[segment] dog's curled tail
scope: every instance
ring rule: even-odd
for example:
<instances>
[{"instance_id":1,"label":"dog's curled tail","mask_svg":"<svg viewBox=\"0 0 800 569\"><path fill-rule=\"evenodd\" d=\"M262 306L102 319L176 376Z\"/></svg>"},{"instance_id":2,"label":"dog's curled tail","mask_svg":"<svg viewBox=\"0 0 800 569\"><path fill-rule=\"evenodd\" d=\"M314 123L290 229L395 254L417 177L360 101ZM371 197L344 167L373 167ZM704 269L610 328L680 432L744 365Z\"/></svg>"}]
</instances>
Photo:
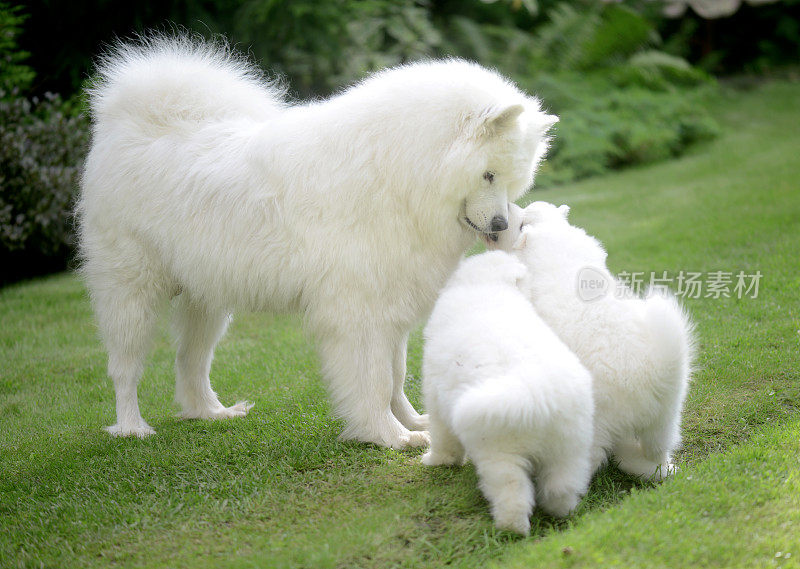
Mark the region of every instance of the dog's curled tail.
<instances>
[{"instance_id":1,"label":"dog's curled tail","mask_svg":"<svg viewBox=\"0 0 800 569\"><path fill-rule=\"evenodd\" d=\"M173 132L182 126L229 118L247 118L255 120L268 120L283 109L285 90L273 81L266 80L262 72L243 57L236 54L222 41L211 42L188 35L149 34L131 42L119 42L99 58L94 82L87 90L94 127L118 124L139 128L149 135L157 136L164 132Z\"/></svg>"},{"instance_id":2,"label":"dog's curled tail","mask_svg":"<svg viewBox=\"0 0 800 569\"><path fill-rule=\"evenodd\" d=\"M651 341L653 362L658 368L683 385L677 387L684 387L689 380L691 375L695 352L694 333L694 327L690 319L675 297L668 292L650 292L645 301L645 308L644 317L646 329Z\"/></svg>"},{"instance_id":3,"label":"dog's curled tail","mask_svg":"<svg viewBox=\"0 0 800 569\"><path fill-rule=\"evenodd\" d=\"M536 395L531 386L520 378L510 374L499 376L469 389L459 397L453 409L453 427L456 432L464 434L472 432L477 435L486 431L506 427L525 429L535 428L539 424L547 420L550 411L546 406L546 398Z\"/></svg>"}]
</instances>

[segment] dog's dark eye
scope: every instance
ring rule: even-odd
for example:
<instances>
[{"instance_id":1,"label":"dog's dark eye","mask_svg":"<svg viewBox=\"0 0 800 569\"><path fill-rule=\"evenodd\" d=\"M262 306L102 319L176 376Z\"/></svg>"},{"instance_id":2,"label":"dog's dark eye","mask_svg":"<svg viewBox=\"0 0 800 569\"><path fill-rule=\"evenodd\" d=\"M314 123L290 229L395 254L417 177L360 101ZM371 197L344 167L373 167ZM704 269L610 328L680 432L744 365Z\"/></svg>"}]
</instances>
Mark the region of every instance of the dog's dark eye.
<instances>
[{"instance_id":1,"label":"dog's dark eye","mask_svg":"<svg viewBox=\"0 0 800 569\"><path fill-rule=\"evenodd\" d=\"M524 223L522 223L519 228L520 231L522 231L524 226Z\"/></svg>"},{"instance_id":2,"label":"dog's dark eye","mask_svg":"<svg viewBox=\"0 0 800 569\"><path fill-rule=\"evenodd\" d=\"M483 178L489 182L491 184L494 180L495 175L494 172L488 171L487 171L483 174Z\"/></svg>"}]
</instances>

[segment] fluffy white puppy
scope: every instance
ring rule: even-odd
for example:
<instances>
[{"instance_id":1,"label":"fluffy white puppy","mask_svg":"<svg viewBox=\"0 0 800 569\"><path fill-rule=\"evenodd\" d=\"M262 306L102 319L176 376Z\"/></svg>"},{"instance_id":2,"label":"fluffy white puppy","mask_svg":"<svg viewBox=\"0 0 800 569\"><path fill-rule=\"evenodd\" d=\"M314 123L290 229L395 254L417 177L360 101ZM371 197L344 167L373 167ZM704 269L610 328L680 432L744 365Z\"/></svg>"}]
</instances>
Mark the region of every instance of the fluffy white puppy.
<instances>
[{"instance_id":1,"label":"fluffy white puppy","mask_svg":"<svg viewBox=\"0 0 800 569\"><path fill-rule=\"evenodd\" d=\"M108 370L116 389L117 423L108 429L112 434L145 436L154 432L140 414L136 393L158 314L174 296L177 361L176 397L185 417L216 418L245 415L247 403L224 407L210 386L209 373L214 349L235 310L299 312L316 343L336 413L347 421L343 436L393 447L427 444L427 420L413 409L404 393L407 334L429 312L437 293L477 235L505 230L508 202L527 190L546 148L545 132L557 119L542 112L538 102L495 73L465 61L430 61L383 71L328 100L293 105L255 69L226 50L184 38L164 38L120 45L100 62L98 82L89 91L94 132L78 206L82 268L109 357Z\"/></svg>"},{"instance_id":2,"label":"fluffy white puppy","mask_svg":"<svg viewBox=\"0 0 800 569\"><path fill-rule=\"evenodd\" d=\"M693 353L692 324L675 299L665 293L640 298L615 280L606 267L606 253L600 243L581 229L570 225L567 219L569 208L535 201L523 211L516 209L510 214L515 225L497 244L506 246L515 233L519 236L512 248L528 269L520 288L532 301L537 313L575 353L593 376L595 409L595 441L592 464L597 469L612 452L622 471L659 480L675 471L670 456L680 442L680 418L689 380Z\"/></svg>"},{"instance_id":3,"label":"fluffy white puppy","mask_svg":"<svg viewBox=\"0 0 800 569\"><path fill-rule=\"evenodd\" d=\"M483 493L489 501L497 528L528 534L530 517L535 501L551 515L564 516L574 509L590 481L593 407L591 377L578 359L537 315L530 302L517 287L526 272L524 266L512 256L498 250L466 259L453 275L438 300L424 332L423 387L426 407L430 418L431 447L421 460L428 465L461 463L465 454L475 465ZM536 501L531 477L532 471L536 477Z\"/></svg>"}]
</instances>

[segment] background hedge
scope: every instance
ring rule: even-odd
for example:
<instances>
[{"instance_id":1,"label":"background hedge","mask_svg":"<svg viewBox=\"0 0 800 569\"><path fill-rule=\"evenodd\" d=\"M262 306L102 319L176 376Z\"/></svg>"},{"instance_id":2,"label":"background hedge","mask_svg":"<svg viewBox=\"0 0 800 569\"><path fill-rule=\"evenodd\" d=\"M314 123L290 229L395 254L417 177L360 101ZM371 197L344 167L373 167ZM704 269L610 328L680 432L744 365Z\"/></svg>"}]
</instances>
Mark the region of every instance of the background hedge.
<instances>
[{"instance_id":1,"label":"background hedge","mask_svg":"<svg viewBox=\"0 0 800 569\"><path fill-rule=\"evenodd\" d=\"M715 136L718 128L705 109L719 87L709 71L765 70L800 57L800 0L788 0L757 9L748 7L725 21L705 22L689 12L679 21L663 20L658 2L639 0L607 3L588 0L320 0L183 0L161 3L120 3L107 0L33 0L22 6L0 1L0 264L0 284L62 268L70 262L74 241L70 213L88 140L88 124L80 89L90 76L92 58L116 38L150 29L191 31L208 36L222 34L257 63L286 79L296 99L328 96L376 69L426 57L460 56L495 67L544 100L546 106L561 116L550 155L537 180L538 187L554 186L621 167L663 159L685 152L694 142Z\"/></svg>"}]
</instances>

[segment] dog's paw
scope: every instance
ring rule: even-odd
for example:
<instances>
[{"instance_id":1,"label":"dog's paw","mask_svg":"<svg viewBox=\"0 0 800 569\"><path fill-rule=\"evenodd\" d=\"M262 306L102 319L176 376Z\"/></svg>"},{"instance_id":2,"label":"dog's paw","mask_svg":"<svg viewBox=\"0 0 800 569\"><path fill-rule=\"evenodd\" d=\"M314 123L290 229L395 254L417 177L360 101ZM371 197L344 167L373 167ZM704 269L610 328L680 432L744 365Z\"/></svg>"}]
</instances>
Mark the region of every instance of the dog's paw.
<instances>
[{"instance_id":1,"label":"dog's paw","mask_svg":"<svg viewBox=\"0 0 800 569\"><path fill-rule=\"evenodd\" d=\"M186 410L181 413L180 417L186 419L205 419L216 420L237 417L245 417L254 405L254 403L246 401L241 401L227 408L221 405L217 407L206 409L200 409Z\"/></svg>"},{"instance_id":2,"label":"dog's paw","mask_svg":"<svg viewBox=\"0 0 800 569\"><path fill-rule=\"evenodd\" d=\"M638 477L656 482L662 481L666 478L675 474L679 469L663 452L661 456L649 457L645 457L638 442L633 445L619 445L615 448L614 457L620 470Z\"/></svg>"},{"instance_id":3,"label":"dog's paw","mask_svg":"<svg viewBox=\"0 0 800 569\"><path fill-rule=\"evenodd\" d=\"M374 442L382 446L399 450L410 448L424 447L430 445L430 437L427 431L410 431L406 430L391 437L383 437L380 442L374 441L365 441L368 442Z\"/></svg>"},{"instance_id":4,"label":"dog's paw","mask_svg":"<svg viewBox=\"0 0 800 569\"><path fill-rule=\"evenodd\" d=\"M222 412L211 418L218 419L236 417L245 417L248 413L250 409L254 406L254 402L244 401L239 401L233 406L223 409Z\"/></svg>"},{"instance_id":5,"label":"dog's paw","mask_svg":"<svg viewBox=\"0 0 800 569\"><path fill-rule=\"evenodd\" d=\"M407 426L410 430L415 431L426 431L429 429L430 423L428 414L419 414L409 420Z\"/></svg>"},{"instance_id":6,"label":"dog's paw","mask_svg":"<svg viewBox=\"0 0 800 569\"><path fill-rule=\"evenodd\" d=\"M652 481L659 482L667 478L674 475L681 470L678 466L671 462L667 462L657 466L653 474L645 477Z\"/></svg>"},{"instance_id":7,"label":"dog's paw","mask_svg":"<svg viewBox=\"0 0 800 569\"><path fill-rule=\"evenodd\" d=\"M426 466L448 466L461 464L463 462L463 458L452 453L442 453L428 450L419 460Z\"/></svg>"},{"instance_id":8,"label":"dog's paw","mask_svg":"<svg viewBox=\"0 0 800 569\"><path fill-rule=\"evenodd\" d=\"M104 430L114 437L129 437L133 436L142 439L155 434L155 430L142 420L140 423L133 425L120 425L119 423L111 426L105 427Z\"/></svg>"},{"instance_id":9,"label":"dog's paw","mask_svg":"<svg viewBox=\"0 0 800 569\"><path fill-rule=\"evenodd\" d=\"M530 533L530 521L528 516L526 513L514 512L497 512L494 517L495 527L499 530L509 531L526 536Z\"/></svg>"},{"instance_id":10,"label":"dog's paw","mask_svg":"<svg viewBox=\"0 0 800 569\"><path fill-rule=\"evenodd\" d=\"M356 440L394 449L401 449L430 446L430 434L426 431L411 431L405 428L391 413L382 418L386 420L376 426L377 421L373 421L371 425L367 428L361 425L348 424L340 436L341 440Z\"/></svg>"},{"instance_id":11,"label":"dog's paw","mask_svg":"<svg viewBox=\"0 0 800 569\"><path fill-rule=\"evenodd\" d=\"M406 403L406 405L393 408L393 413L402 426L407 429L413 431L427 431L429 428L429 418L427 414L418 414L410 404L411 403Z\"/></svg>"},{"instance_id":12,"label":"dog's paw","mask_svg":"<svg viewBox=\"0 0 800 569\"><path fill-rule=\"evenodd\" d=\"M399 449L408 448L426 447L430 445L430 434L426 431L408 431L408 432L399 436L397 442L390 445L393 448Z\"/></svg>"},{"instance_id":13,"label":"dog's paw","mask_svg":"<svg viewBox=\"0 0 800 569\"><path fill-rule=\"evenodd\" d=\"M579 502L579 496L571 492L559 494L539 498L539 505L545 512L554 517L558 518L562 518L566 517L575 510Z\"/></svg>"}]
</instances>

